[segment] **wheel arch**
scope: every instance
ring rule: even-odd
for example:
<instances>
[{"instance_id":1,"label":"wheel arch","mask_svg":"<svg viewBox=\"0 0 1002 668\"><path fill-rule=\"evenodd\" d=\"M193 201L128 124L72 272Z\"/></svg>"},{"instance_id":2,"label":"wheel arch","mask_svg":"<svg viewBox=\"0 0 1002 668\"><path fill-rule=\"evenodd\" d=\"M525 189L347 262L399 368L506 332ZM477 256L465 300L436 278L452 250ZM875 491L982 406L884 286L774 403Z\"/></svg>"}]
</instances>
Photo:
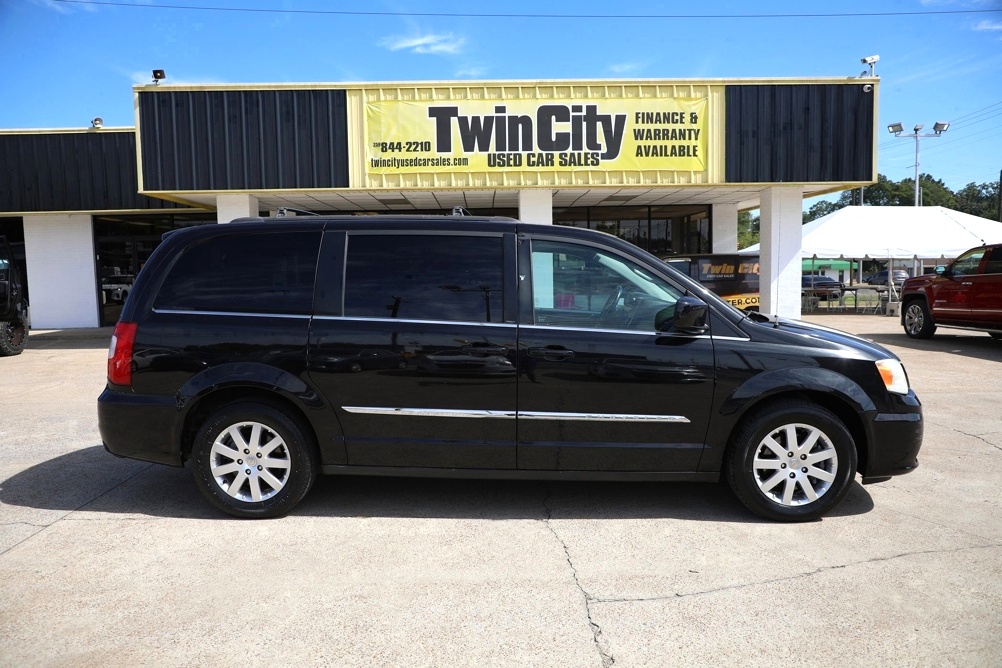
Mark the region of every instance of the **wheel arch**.
<instances>
[{"instance_id":1,"label":"wheel arch","mask_svg":"<svg viewBox=\"0 0 1002 668\"><path fill-rule=\"evenodd\" d=\"M732 415L731 427L718 454L720 469L734 443L735 436L746 422L769 406L790 399L806 400L829 410L843 423L853 439L857 453L858 472L866 471L871 441L862 414L876 410L874 403L862 388L849 378L832 370L815 367L778 370L759 374L735 390L723 403L720 413Z\"/></svg>"},{"instance_id":2,"label":"wheel arch","mask_svg":"<svg viewBox=\"0 0 1002 668\"><path fill-rule=\"evenodd\" d=\"M180 435L182 462L190 457L195 437L203 424L212 415L226 406L239 403L254 402L268 405L281 411L298 423L304 434L310 441L314 448L318 447L319 440L315 427L300 405L288 397L278 392L258 385L232 385L213 388L194 399L188 404Z\"/></svg>"},{"instance_id":3,"label":"wheel arch","mask_svg":"<svg viewBox=\"0 0 1002 668\"><path fill-rule=\"evenodd\" d=\"M767 411L769 406L792 400L800 400L816 404L830 411L840 420L852 436L857 456L857 472L861 473L867 470L870 441L864 422L858 411L845 399L827 392L816 390L787 390L764 397L748 406L741 416L734 424L729 434L723 455L725 461L730 450L736 447L735 437L745 423L761 412Z\"/></svg>"}]
</instances>

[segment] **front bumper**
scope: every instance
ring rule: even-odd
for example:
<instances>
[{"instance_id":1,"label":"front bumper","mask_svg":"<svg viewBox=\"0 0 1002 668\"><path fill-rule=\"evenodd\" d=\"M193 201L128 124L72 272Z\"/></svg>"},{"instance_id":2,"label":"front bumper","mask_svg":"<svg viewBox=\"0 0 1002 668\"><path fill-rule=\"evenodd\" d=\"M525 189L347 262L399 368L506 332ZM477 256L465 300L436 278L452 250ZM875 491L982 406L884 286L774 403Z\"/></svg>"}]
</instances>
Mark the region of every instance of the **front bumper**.
<instances>
[{"instance_id":1,"label":"front bumper","mask_svg":"<svg viewBox=\"0 0 1002 668\"><path fill-rule=\"evenodd\" d=\"M106 450L117 456L176 466L183 466L180 445L180 414L172 398L141 395L107 389L98 398L98 427Z\"/></svg>"},{"instance_id":2,"label":"front bumper","mask_svg":"<svg viewBox=\"0 0 1002 668\"><path fill-rule=\"evenodd\" d=\"M918 454L922 444L924 428L924 420L921 407L913 391L901 398L901 403L897 412L877 412L869 416L868 430L870 434L870 446L865 468L862 472L864 483L876 482L887 477L909 473L918 467Z\"/></svg>"}]
</instances>

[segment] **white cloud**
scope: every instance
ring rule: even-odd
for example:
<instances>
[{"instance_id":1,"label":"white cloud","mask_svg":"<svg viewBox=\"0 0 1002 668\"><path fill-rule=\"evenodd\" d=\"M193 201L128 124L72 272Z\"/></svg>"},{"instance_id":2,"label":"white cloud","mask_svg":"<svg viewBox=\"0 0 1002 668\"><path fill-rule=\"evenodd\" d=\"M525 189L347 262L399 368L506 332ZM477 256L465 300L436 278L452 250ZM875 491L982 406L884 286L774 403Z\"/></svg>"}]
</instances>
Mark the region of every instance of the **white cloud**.
<instances>
[{"instance_id":1,"label":"white cloud","mask_svg":"<svg viewBox=\"0 0 1002 668\"><path fill-rule=\"evenodd\" d=\"M608 70L614 74L619 75L623 75L633 73L639 70L643 67L643 63L635 62L629 62L625 63L621 63L609 65Z\"/></svg>"},{"instance_id":2,"label":"white cloud","mask_svg":"<svg viewBox=\"0 0 1002 668\"><path fill-rule=\"evenodd\" d=\"M411 36L394 36L386 38L380 41L379 45L392 51L406 50L421 54L446 54L451 55L461 53L465 42L465 38L457 37L450 33L444 34L431 34Z\"/></svg>"},{"instance_id":3,"label":"white cloud","mask_svg":"<svg viewBox=\"0 0 1002 668\"><path fill-rule=\"evenodd\" d=\"M471 77L471 78L484 76L487 72L487 68L476 66L470 66L459 69L455 73L455 77Z\"/></svg>"},{"instance_id":4,"label":"white cloud","mask_svg":"<svg viewBox=\"0 0 1002 668\"><path fill-rule=\"evenodd\" d=\"M1002 31L1002 22L998 21L982 20L974 27L974 30L979 31Z\"/></svg>"}]
</instances>

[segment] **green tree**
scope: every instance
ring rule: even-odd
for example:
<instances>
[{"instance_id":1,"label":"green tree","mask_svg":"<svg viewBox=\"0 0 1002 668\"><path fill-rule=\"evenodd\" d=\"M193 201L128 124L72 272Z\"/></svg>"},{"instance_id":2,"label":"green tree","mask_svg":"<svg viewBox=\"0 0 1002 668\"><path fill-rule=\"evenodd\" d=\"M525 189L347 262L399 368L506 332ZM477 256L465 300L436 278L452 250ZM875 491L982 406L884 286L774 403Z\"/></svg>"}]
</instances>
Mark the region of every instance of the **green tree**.
<instances>
[{"instance_id":1,"label":"green tree","mask_svg":"<svg viewBox=\"0 0 1002 668\"><path fill-rule=\"evenodd\" d=\"M980 184L970 183L962 189L956 193L956 209L962 212L997 221L999 220L999 180Z\"/></svg>"},{"instance_id":2,"label":"green tree","mask_svg":"<svg viewBox=\"0 0 1002 668\"><path fill-rule=\"evenodd\" d=\"M923 206L939 206L956 209L956 200L952 191L947 187L943 181L934 178L928 174L920 174L919 181L921 191L921 201ZM898 185L898 206L911 206L915 204L914 185L914 179L903 179Z\"/></svg>"},{"instance_id":3,"label":"green tree","mask_svg":"<svg viewBox=\"0 0 1002 668\"><path fill-rule=\"evenodd\" d=\"M839 203L822 200L812 205L807 211L803 213L803 223L805 224L841 209L844 205Z\"/></svg>"},{"instance_id":4,"label":"green tree","mask_svg":"<svg viewBox=\"0 0 1002 668\"><path fill-rule=\"evenodd\" d=\"M738 250L743 249L760 242L760 216L751 216L750 212L739 212L738 217Z\"/></svg>"}]
</instances>

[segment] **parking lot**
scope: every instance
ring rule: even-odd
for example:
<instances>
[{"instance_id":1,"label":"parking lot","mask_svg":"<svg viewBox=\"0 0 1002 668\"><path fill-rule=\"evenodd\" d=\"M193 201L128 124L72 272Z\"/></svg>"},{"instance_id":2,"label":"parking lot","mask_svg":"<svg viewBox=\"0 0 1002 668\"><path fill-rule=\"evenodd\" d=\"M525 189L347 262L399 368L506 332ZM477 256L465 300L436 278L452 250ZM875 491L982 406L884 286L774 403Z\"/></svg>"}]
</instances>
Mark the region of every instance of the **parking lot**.
<instances>
[{"instance_id":1,"label":"parking lot","mask_svg":"<svg viewBox=\"0 0 1002 668\"><path fill-rule=\"evenodd\" d=\"M982 334L942 330L931 341L908 340L895 317L819 314L805 318L874 339L900 355L925 408L925 440L917 471L871 487L855 484L835 514L810 524L774 524L746 512L723 484L517 482L324 477L288 518L247 522L221 516L201 497L188 471L115 458L103 451L97 429L96 399L103 386L108 332L34 333L24 354L0 361L0 665L160 666L319 665L346 666L525 666L832 665L1002 665L1002 343Z\"/></svg>"}]
</instances>

